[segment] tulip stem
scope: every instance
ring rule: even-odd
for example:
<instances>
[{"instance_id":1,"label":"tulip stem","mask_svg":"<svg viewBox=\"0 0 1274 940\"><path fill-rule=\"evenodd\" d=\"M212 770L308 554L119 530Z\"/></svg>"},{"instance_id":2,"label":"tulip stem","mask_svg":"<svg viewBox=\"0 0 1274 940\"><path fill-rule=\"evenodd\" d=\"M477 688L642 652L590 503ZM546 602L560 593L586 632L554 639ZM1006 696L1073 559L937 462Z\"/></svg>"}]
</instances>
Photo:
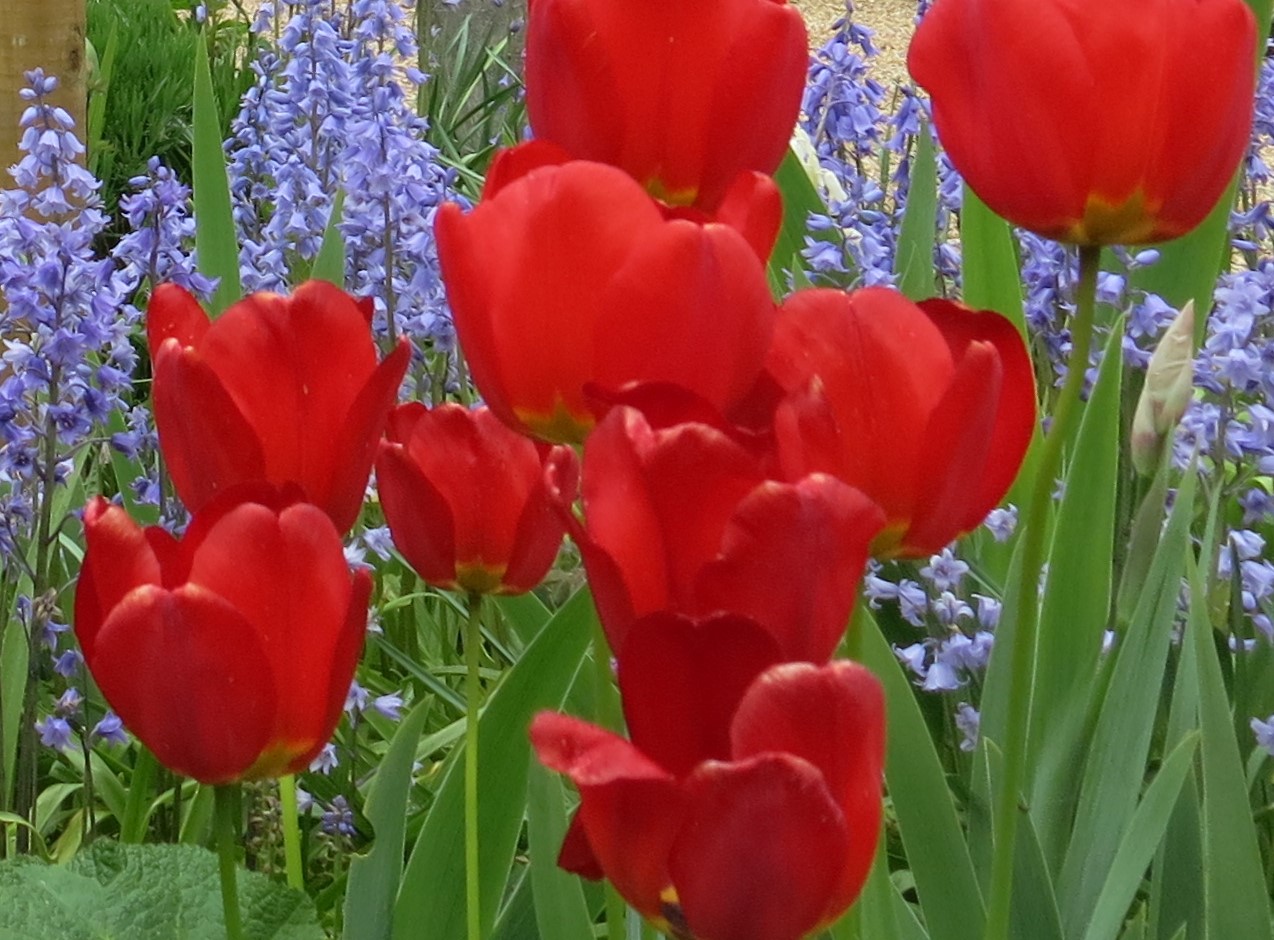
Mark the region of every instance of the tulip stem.
<instances>
[{"instance_id":1,"label":"tulip stem","mask_svg":"<svg viewBox=\"0 0 1274 940\"><path fill-rule=\"evenodd\" d=\"M987 940L1005 940L1009 938L1014 854L1019 813L1025 810L1019 803L1025 776L1031 718L1032 683L1039 626L1039 580L1044 560L1047 525L1055 479L1060 468L1062 453L1078 416L1092 342L1096 288L1100 264L1100 246L1081 246L1079 257L1079 280L1076 293L1076 309L1071 324L1071 349L1067 375L1055 406L1051 425L1043 443L1026 512L1010 667L1007 720L1004 747L1004 776L1001 787L995 790L994 849L986 936Z\"/></svg>"},{"instance_id":2,"label":"tulip stem","mask_svg":"<svg viewBox=\"0 0 1274 940\"><path fill-rule=\"evenodd\" d=\"M243 929L238 901L236 880L237 870L238 819L240 804L238 784L219 785L214 788L215 826L225 927L227 940L243 940Z\"/></svg>"},{"instance_id":3,"label":"tulip stem","mask_svg":"<svg viewBox=\"0 0 1274 940\"><path fill-rule=\"evenodd\" d=\"M465 852L467 935L468 940L481 940L480 905L478 796L480 680L481 618L482 594L470 593L468 600L468 615L464 640L466 667L465 804Z\"/></svg>"},{"instance_id":4,"label":"tulip stem","mask_svg":"<svg viewBox=\"0 0 1274 940\"><path fill-rule=\"evenodd\" d=\"M304 891L304 876L298 818L298 805L295 775L287 775L279 779L282 825L284 842L286 875L288 885L297 890Z\"/></svg>"}]
</instances>

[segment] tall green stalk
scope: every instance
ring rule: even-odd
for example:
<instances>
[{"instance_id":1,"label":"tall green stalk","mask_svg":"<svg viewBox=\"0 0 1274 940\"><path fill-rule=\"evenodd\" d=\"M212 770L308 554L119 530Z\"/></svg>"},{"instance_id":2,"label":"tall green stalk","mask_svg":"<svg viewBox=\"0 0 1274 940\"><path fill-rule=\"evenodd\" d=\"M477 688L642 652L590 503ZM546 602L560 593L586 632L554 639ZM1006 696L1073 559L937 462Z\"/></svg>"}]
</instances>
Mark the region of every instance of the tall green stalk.
<instances>
[{"instance_id":1,"label":"tall green stalk","mask_svg":"<svg viewBox=\"0 0 1274 940\"><path fill-rule=\"evenodd\" d=\"M218 856L223 908L227 940L243 940L244 935L237 894L237 854L240 800L239 784L216 786L214 791L215 811L214 823Z\"/></svg>"},{"instance_id":2,"label":"tall green stalk","mask_svg":"<svg viewBox=\"0 0 1274 940\"><path fill-rule=\"evenodd\" d=\"M295 775L287 775L279 779L281 814L281 822L284 842L287 885L297 890L304 890L304 876L298 816L298 806Z\"/></svg>"},{"instance_id":3,"label":"tall green stalk","mask_svg":"<svg viewBox=\"0 0 1274 940\"><path fill-rule=\"evenodd\" d=\"M468 614L464 642L466 665L465 784L465 856L467 932L468 940L481 940L479 862L478 776L479 766L479 715L481 695L480 677L481 621L482 594L470 593L468 603Z\"/></svg>"},{"instance_id":4,"label":"tall green stalk","mask_svg":"<svg viewBox=\"0 0 1274 940\"><path fill-rule=\"evenodd\" d=\"M1056 403L1051 425L1043 444L1025 515L1016 617L1011 654L1007 722L1004 745L1004 779L994 794L994 849L986 936L987 940L1009 940L1013 868L1020 795L1024 782L1031 714L1032 685L1039 621L1038 583L1044 560L1048 518L1054 482L1060 467L1063 449L1080 414L1080 400L1092 343L1096 289L1101 247L1080 247L1080 271L1075 314L1071 324L1072 347L1066 380Z\"/></svg>"}]
</instances>

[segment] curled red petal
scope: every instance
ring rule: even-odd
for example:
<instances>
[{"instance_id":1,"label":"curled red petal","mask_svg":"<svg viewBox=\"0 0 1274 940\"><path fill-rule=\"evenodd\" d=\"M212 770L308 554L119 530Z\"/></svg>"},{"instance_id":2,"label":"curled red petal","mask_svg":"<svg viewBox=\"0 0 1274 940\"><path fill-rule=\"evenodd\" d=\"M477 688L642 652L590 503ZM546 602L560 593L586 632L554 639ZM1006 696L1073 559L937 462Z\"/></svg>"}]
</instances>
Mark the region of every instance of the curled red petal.
<instances>
[{"instance_id":1,"label":"curled red petal","mask_svg":"<svg viewBox=\"0 0 1274 940\"><path fill-rule=\"evenodd\" d=\"M663 892L669 884L667 862L670 846L682 824L684 802L676 781L628 742L604 730L565 715L543 712L534 718L530 731L531 741L541 761L551 769L568 775L580 790L581 803L578 815L597 863L619 891L633 906L650 918L660 916Z\"/></svg>"},{"instance_id":2,"label":"curled red petal","mask_svg":"<svg viewBox=\"0 0 1274 940\"><path fill-rule=\"evenodd\" d=\"M88 664L109 705L165 766L207 784L225 784L241 778L270 740L277 701L274 675L256 629L226 601L197 586L185 585L172 592L153 586L139 587L114 607L99 632Z\"/></svg>"},{"instance_id":3,"label":"curled red petal","mask_svg":"<svg viewBox=\"0 0 1274 940\"><path fill-rule=\"evenodd\" d=\"M885 753L885 712L882 686L871 672L857 663L838 661L821 667L792 663L777 666L762 674L742 698L731 727L733 757L737 760L777 752L792 754L819 768L831 796L844 813L848 843L844 870L828 900L827 918L837 916L859 894L874 858L881 818L881 787Z\"/></svg>"},{"instance_id":4,"label":"curled red petal","mask_svg":"<svg viewBox=\"0 0 1274 940\"><path fill-rule=\"evenodd\" d=\"M845 865L847 849L846 823L820 772L808 762L788 754L769 753L735 763L706 762L686 781L687 819L673 846L669 867L690 935L718 940L799 940L822 924Z\"/></svg>"},{"instance_id":5,"label":"curled red petal","mask_svg":"<svg viewBox=\"0 0 1274 940\"><path fill-rule=\"evenodd\" d=\"M696 582L696 604L701 611L730 609L745 614L771 631L788 660L824 661L831 655L847 626L873 539L885 523L882 510L862 493L829 475L813 474L791 485L767 480L740 502L724 531L718 557L701 569Z\"/></svg>"},{"instance_id":6,"label":"curled red petal","mask_svg":"<svg viewBox=\"0 0 1274 940\"><path fill-rule=\"evenodd\" d=\"M183 347L197 345L209 328L210 322L206 313L195 298L185 289L175 284L164 283L156 286L148 303L146 317L147 341L153 359L166 339L173 338Z\"/></svg>"},{"instance_id":7,"label":"curled red petal","mask_svg":"<svg viewBox=\"0 0 1274 940\"><path fill-rule=\"evenodd\" d=\"M659 612L642 617L630 627L618 656L618 678L631 741L672 775L684 776L705 759L727 760L730 756L730 722L741 697L759 674L782 659L779 646L765 629L743 616L724 614L697 621L669 612Z\"/></svg>"}]
</instances>

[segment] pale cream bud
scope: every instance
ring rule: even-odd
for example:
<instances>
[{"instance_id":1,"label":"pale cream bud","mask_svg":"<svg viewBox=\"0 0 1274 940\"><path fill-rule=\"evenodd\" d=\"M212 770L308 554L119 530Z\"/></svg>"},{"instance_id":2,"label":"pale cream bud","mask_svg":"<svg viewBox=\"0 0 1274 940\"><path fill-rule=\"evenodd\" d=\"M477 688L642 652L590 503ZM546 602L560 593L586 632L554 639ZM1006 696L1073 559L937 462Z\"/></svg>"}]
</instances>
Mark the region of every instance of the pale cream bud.
<instances>
[{"instance_id":1,"label":"pale cream bud","mask_svg":"<svg viewBox=\"0 0 1274 940\"><path fill-rule=\"evenodd\" d=\"M1195 327L1194 305L1192 300L1186 303L1160 339L1149 363L1144 386L1138 401L1132 424L1130 447L1133 465L1142 475L1154 475L1166 437L1174 430L1184 414L1193 394L1194 331Z\"/></svg>"}]
</instances>

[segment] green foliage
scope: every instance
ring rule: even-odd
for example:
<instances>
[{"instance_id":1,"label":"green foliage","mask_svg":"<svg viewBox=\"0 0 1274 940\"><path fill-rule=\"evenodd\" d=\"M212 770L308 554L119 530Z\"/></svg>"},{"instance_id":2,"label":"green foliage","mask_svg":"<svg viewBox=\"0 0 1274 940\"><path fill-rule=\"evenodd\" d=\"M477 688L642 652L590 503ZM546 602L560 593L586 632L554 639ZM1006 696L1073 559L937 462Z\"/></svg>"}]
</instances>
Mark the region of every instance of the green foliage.
<instances>
[{"instance_id":1,"label":"green foliage","mask_svg":"<svg viewBox=\"0 0 1274 940\"><path fill-rule=\"evenodd\" d=\"M100 840L65 866L51 866L27 857L0 863L0 940L223 940L225 935L216 857L209 852L194 847L161 845L129 846ZM310 899L261 875L248 873L239 878L239 898L246 936L252 940L322 940Z\"/></svg>"},{"instance_id":2,"label":"green foliage","mask_svg":"<svg viewBox=\"0 0 1274 940\"><path fill-rule=\"evenodd\" d=\"M235 18L214 18L206 37L187 15L177 16L172 0L87 0L87 32L89 42L98 53L99 69L90 76L89 167L103 182L102 194L105 205L113 212L120 197L128 192L128 179L145 173L147 160L155 155L188 183L191 177L192 64L197 46L206 45L211 63L211 85L221 117L218 132L221 139L228 135L229 123L252 79L248 64L255 49L245 23Z\"/></svg>"}]
</instances>

